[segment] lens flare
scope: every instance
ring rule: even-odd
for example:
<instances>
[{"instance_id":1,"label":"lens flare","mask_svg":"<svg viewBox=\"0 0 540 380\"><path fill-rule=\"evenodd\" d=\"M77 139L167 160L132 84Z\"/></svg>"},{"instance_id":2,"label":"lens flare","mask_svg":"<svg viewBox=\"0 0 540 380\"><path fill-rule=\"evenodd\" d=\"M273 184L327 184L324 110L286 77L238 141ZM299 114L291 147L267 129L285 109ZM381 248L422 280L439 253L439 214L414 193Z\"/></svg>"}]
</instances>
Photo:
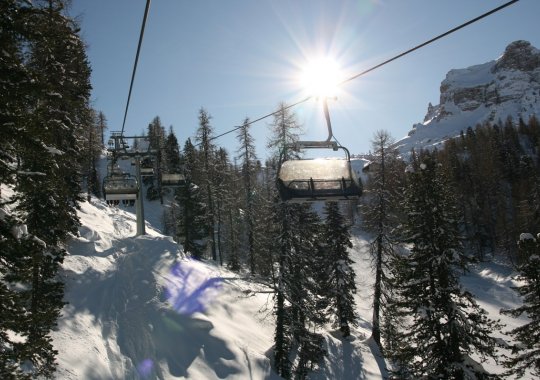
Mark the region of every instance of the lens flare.
<instances>
[{"instance_id":1,"label":"lens flare","mask_svg":"<svg viewBox=\"0 0 540 380\"><path fill-rule=\"evenodd\" d=\"M150 359L145 359L137 366L137 370L138 372L140 377L145 378L149 378L152 372L154 365L153 361Z\"/></svg>"},{"instance_id":2,"label":"lens flare","mask_svg":"<svg viewBox=\"0 0 540 380\"><path fill-rule=\"evenodd\" d=\"M166 299L172 309L179 313L186 315L191 315L197 312L204 312L216 297L222 285L222 278L210 276L208 272L200 268L197 262L189 260L184 260L177 264L172 268L167 280L167 284L165 288L165 293Z\"/></svg>"}]
</instances>

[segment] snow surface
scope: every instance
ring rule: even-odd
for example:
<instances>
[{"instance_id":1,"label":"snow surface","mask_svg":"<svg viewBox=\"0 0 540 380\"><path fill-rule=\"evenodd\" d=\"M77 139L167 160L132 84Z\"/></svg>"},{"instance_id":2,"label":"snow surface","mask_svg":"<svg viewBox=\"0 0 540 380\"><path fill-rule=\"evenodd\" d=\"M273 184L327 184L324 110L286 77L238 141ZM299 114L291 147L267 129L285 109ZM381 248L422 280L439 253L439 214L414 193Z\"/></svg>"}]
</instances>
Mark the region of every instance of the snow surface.
<instances>
[{"instance_id":1,"label":"snow surface","mask_svg":"<svg viewBox=\"0 0 540 380\"><path fill-rule=\"evenodd\" d=\"M79 212L82 224L79 237L74 237L70 243L61 275L66 283L66 305L53 336L54 346L59 351L57 379L279 379L271 368L274 327L272 297L266 286L252 282L212 263L193 261L182 256L180 246L147 223L147 235L134 238L136 227L134 214L121 208L108 207L103 201L94 198L89 202L83 203ZM311 374L310 379L384 379L387 375L384 362L370 336L371 304L373 277L370 270L369 236L355 229L351 253L357 278L358 328L352 329L352 337L344 341L337 330L324 331L327 356L319 371ZM516 307L521 301L510 287L513 283L511 270L501 263L480 266L470 275L464 277L464 284L479 297L479 303L511 329L524 321L501 316L498 309ZM488 370L500 372L502 368L492 361L485 366ZM159 208L159 202L151 202L147 207Z\"/></svg>"},{"instance_id":2,"label":"snow surface","mask_svg":"<svg viewBox=\"0 0 540 380\"><path fill-rule=\"evenodd\" d=\"M180 246L147 224L147 236L134 237L136 230L134 215L126 210L107 206L103 201L93 198L91 202L83 203L79 215L81 219L80 236L71 240L61 275L66 282L66 302L57 330L53 332L54 347L59 351L57 379L119 379L123 378L206 379L279 379L270 368L274 329L272 297L266 286L256 284L214 264L190 260L182 256ZM337 331L329 331L325 334L328 356L320 371L311 375L312 379L380 379L385 370L376 347L369 338L370 299L368 291L359 293L360 324L350 340L343 340ZM368 273L369 256L357 257L357 273ZM355 252L366 252L367 244L364 240L354 238ZM359 290L371 286L371 277L358 279Z\"/></svg>"}]
</instances>

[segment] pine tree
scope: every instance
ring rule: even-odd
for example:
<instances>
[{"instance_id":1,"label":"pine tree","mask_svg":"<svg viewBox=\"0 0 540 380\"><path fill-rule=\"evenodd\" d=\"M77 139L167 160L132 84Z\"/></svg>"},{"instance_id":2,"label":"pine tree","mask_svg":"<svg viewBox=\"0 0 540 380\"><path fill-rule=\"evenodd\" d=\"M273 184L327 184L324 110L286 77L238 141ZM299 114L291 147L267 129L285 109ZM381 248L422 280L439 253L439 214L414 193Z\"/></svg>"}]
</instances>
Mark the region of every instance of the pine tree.
<instances>
[{"instance_id":1,"label":"pine tree","mask_svg":"<svg viewBox=\"0 0 540 380\"><path fill-rule=\"evenodd\" d=\"M354 294L356 294L355 273L352 267L353 262L349 255L348 249L352 248L352 244L349 229L344 219L339 210L338 202L326 202L324 210L326 217L322 236L324 256L324 266L328 276L325 282L324 289L320 289L330 298L329 310L335 325L339 327L343 337L350 336L350 326L357 326L356 322Z\"/></svg>"},{"instance_id":2,"label":"pine tree","mask_svg":"<svg viewBox=\"0 0 540 380\"><path fill-rule=\"evenodd\" d=\"M275 306L276 326L274 338L275 343L274 350L274 365L278 374L288 380L292 375L292 365L289 355L292 348L292 316L286 301L289 286L287 280L290 267L288 261L292 248L292 242L291 223L289 215L292 209L290 205L278 203L276 191L273 196L272 218L270 219L275 226L272 230L275 234L273 242L275 248L278 267L277 272L274 276L276 292L275 297L276 301ZM290 145L299 139L296 132L300 127L294 115L286 108L285 104L281 103L271 126L272 136L268 143L267 147L273 150L273 162L278 162L286 145ZM268 178L269 182L275 183L275 178Z\"/></svg>"},{"instance_id":3,"label":"pine tree","mask_svg":"<svg viewBox=\"0 0 540 380\"><path fill-rule=\"evenodd\" d=\"M11 215L8 208L0 207L0 310L2 310L2 318L0 318L0 377L4 379L21 379L30 378L30 374L24 375L20 368L20 364L26 359L25 350L25 345L13 337L18 336L26 336L26 317L24 292L18 291L22 271L29 266L26 248L30 240L20 220Z\"/></svg>"},{"instance_id":4,"label":"pine tree","mask_svg":"<svg viewBox=\"0 0 540 380\"><path fill-rule=\"evenodd\" d=\"M19 0L8 0L0 3L0 44L3 52L0 56L0 111L0 125L2 125L2 137L0 141L0 184L13 184L15 180L15 167L17 159L17 148L26 140L28 111L25 98L31 92L31 74L24 62L23 44L27 41L31 32L27 30L25 17L30 11L25 1Z\"/></svg>"},{"instance_id":5,"label":"pine tree","mask_svg":"<svg viewBox=\"0 0 540 380\"><path fill-rule=\"evenodd\" d=\"M237 151L238 158L241 162L242 168L242 176L245 195L244 196L244 216L246 225L248 257L249 266L251 274L255 274L256 266L254 235L254 192L255 188L254 181L255 169L254 167L257 159L255 151L254 140L249 131L249 119L245 118L237 136L240 146Z\"/></svg>"},{"instance_id":6,"label":"pine tree","mask_svg":"<svg viewBox=\"0 0 540 380\"><path fill-rule=\"evenodd\" d=\"M321 284L318 280L321 276L320 269L324 251L320 244L322 240L321 222L319 216L310 209L310 205L300 205L287 206L283 208L286 229L281 231L282 235L279 244L286 249L280 256L283 261L280 266L277 297L283 296L283 308L277 316L282 319L283 327L276 325L276 347L279 328L287 335L281 337L284 343L283 360L276 355L275 361L280 358L283 368L292 371L296 378L304 379L310 370L315 369L325 353L321 345L322 339L319 334L312 332L312 328L322 325L327 321L326 314L321 306L320 299L322 295Z\"/></svg>"},{"instance_id":7,"label":"pine tree","mask_svg":"<svg viewBox=\"0 0 540 380\"><path fill-rule=\"evenodd\" d=\"M184 248L184 252L188 253L193 257L197 259L203 259L205 243L204 239L207 235L205 220L205 212L200 189L196 184L192 182L192 171L196 160L195 156L196 152L194 147L189 138L184 145L184 154L186 162L185 181L185 185L178 190L174 198L180 206L180 213L178 217L177 235Z\"/></svg>"},{"instance_id":8,"label":"pine tree","mask_svg":"<svg viewBox=\"0 0 540 380\"><path fill-rule=\"evenodd\" d=\"M274 237L277 236L277 224L267 222L272 219L272 215L277 189L274 182L272 182L272 177L269 173L270 169L268 165L263 169L258 161L256 170L257 176L260 180L255 183L255 187L253 201L254 218L253 229L256 266L258 272L261 276L268 277L273 273L275 260Z\"/></svg>"},{"instance_id":9,"label":"pine tree","mask_svg":"<svg viewBox=\"0 0 540 380\"><path fill-rule=\"evenodd\" d=\"M279 375L288 379L294 376L300 379L306 378L309 371L315 369L325 353L322 347L322 337L310 329L326 322L326 315L320 306L321 288L316 279L321 278L319 265L322 255L320 217L310 209L310 205L293 205L281 203L277 199L277 193L273 192L274 201L272 222L274 227L267 230L275 232L273 243L278 266L274 279L276 305L275 309L276 321L274 356L274 365ZM298 140L297 132L300 128L295 116L284 104L280 104L271 127L273 133L268 145L273 151L273 160L278 163L278 158L284 159L299 156L293 149L284 150ZM275 177L269 181L275 184ZM288 157L283 157L284 152Z\"/></svg>"},{"instance_id":10,"label":"pine tree","mask_svg":"<svg viewBox=\"0 0 540 380\"><path fill-rule=\"evenodd\" d=\"M107 120L105 114L101 111L99 111L97 115L97 129L98 129L101 140L101 145L105 147L105 132L108 128Z\"/></svg>"},{"instance_id":11,"label":"pine tree","mask_svg":"<svg viewBox=\"0 0 540 380\"><path fill-rule=\"evenodd\" d=\"M102 150L102 146L100 134L101 133L100 129L98 113L94 110L90 110L88 123L88 127L83 131L81 152L82 160L82 175L86 178L88 195L87 200L90 200L90 194L93 194L99 197L101 192L100 180L98 174L97 167Z\"/></svg>"},{"instance_id":12,"label":"pine tree","mask_svg":"<svg viewBox=\"0 0 540 380\"><path fill-rule=\"evenodd\" d=\"M470 259L464 254L460 241L455 203L437 163L431 154L425 153L413 158L412 171L409 175L405 207L408 219L404 227L405 242L411 245L410 254L403 260L399 276L399 299L397 303L402 314L410 318L405 327L398 335L398 343L394 345L399 351L390 353L390 357L397 358L413 378L479 379L491 376L473 357L495 357L496 340L490 334L498 325L487 317L487 313L477 304L471 293L462 289L459 283L459 275L469 267Z\"/></svg>"},{"instance_id":13,"label":"pine tree","mask_svg":"<svg viewBox=\"0 0 540 380\"><path fill-rule=\"evenodd\" d=\"M202 181L201 185L204 192L207 204L206 211L206 217L207 223L206 228L208 232L208 241L213 261L217 260L217 252L214 232L215 226L214 183L213 185L214 171L214 162L213 162L215 147L211 142L213 133L213 128L210 123L211 115L202 107L199 111L199 125L197 132L196 139L200 146L202 163L201 167Z\"/></svg>"},{"instance_id":14,"label":"pine tree","mask_svg":"<svg viewBox=\"0 0 540 380\"><path fill-rule=\"evenodd\" d=\"M516 317L523 315L528 317L529 321L523 325L512 330L508 333L518 342L511 346L513 356L505 360L504 365L509 369L507 375L513 375L521 379L527 370L534 376L540 377L540 341L539 337L540 327L540 234L534 237L530 234L523 233L520 237L518 244L521 262L518 266L518 275L516 279L522 284L513 288L523 298L523 305L514 309L508 310L501 310L502 313Z\"/></svg>"},{"instance_id":15,"label":"pine tree","mask_svg":"<svg viewBox=\"0 0 540 380\"><path fill-rule=\"evenodd\" d=\"M223 265L224 261L224 244L226 233L226 229L232 227L226 225L227 217L227 209L232 207L233 200L231 194L234 191L232 181L233 174L230 167L231 167L227 151L223 148L219 148L217 152L214 161L216 162L214 179L216 191L215 199L216 229L217 248L220 265Z\"/></svg>"},{"instance_id":16,"label":"pine tree","mask_svg":"<svg viewBox=\"0 0 540 380\"><path fill-rule=\"evenodd\" d=\"M63 285L56 276L65 253L62 247L69 235L76 232L79 223L76 213L81 191L79 175L83 158L79 144L85 127L90 121L91 110L89 106L90 84L90 69L76 23L64 14L65 1L54 0L30 2L9 0L0 4L0 37L2 48L0 60L0 121L3 126L3 137L0 143L0 182L14 186L15 196L5 204L11 204L12 210L1 216L0 285L3 305L2 318L6 317L0 330L0 339L4 340L6 328L25 339L19 342L2 341L2 377L51 377L55 369L55 354L50 335L63 305ZM22 376L19 369L23 362L31 370Z\"/></svg>"}]
</instances>

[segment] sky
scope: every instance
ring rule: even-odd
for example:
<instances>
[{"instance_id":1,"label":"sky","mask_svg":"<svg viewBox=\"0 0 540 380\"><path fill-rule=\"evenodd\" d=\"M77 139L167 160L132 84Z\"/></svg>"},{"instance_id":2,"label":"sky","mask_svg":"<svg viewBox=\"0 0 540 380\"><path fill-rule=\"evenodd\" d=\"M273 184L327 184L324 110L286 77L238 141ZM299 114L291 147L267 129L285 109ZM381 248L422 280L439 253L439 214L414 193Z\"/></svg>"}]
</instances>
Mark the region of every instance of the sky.
<instances>
[{"instance_id":1,"label":"sky","mask_svg":"<svg viewBox=\"0 0 540 380\"><path fill-rule=\"evenodd\" d=\"M151 3L125 126L125 135L140 135L157 115L166 128L172 127L181 144L196 133L199 112L202 107L210 114L215 135L229 131L247 119L254 120L275 111L279 103L293 104L309 95L301 78L308 63L326 56L339 66L339 78L349 78L361 72L507 2L507 0L335 0L203 0L197 1L155 0ZM328 101L334 137L353 154L368 153L375 131L386 130L397 140L405 137L414 124L423 121L429 103L439 104L440 84L449 70L484 63L498 58L510 42L523 39L540 49L540 36L537 18L540 13L540 0L520 0L515 4L410 54L340 86L334 99ZM73 0L68 14L79 20L92 71L92 106L106 115L110 132L121 130L146 0ZM305 140L325 140L328 134L320 101L313 99L291 109L303 127ZM271 117L252 124L250 130L255 140L258 158L264 161L270 154L266 147L270 132ZM213 141L216 145L226 148L233 159L239 144L234 132Z\"/></svg>"}]
</instances>

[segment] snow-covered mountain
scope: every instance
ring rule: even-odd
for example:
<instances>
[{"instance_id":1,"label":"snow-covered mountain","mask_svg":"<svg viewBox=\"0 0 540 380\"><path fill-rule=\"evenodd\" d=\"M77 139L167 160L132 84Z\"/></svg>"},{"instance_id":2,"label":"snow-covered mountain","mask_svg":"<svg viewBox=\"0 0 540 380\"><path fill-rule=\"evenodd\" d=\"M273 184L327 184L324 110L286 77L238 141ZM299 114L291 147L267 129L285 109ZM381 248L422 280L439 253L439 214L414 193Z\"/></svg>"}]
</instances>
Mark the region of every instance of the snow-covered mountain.
<instances>
[{"instance_id":1,"label":"snow-covered mountain","mask_svg":"<svg viewBox=\"0 0 540 380\"><path fill-rule=\"evenodd\" d=\"M413 149L437 147L449 138L456 137L463 131L480 123L504 121L510 116L516 122L521 118L526 121L533 115L540 115L540 50L534 47L527 41L519 40L508 45L503 55L496 60L462 69L450 70L440 85L440 103L434 106L430 103L423 122L415 124L406 137L397 142L396 146L402 154L407 154Z\"/></svg>"}]
</instances>

